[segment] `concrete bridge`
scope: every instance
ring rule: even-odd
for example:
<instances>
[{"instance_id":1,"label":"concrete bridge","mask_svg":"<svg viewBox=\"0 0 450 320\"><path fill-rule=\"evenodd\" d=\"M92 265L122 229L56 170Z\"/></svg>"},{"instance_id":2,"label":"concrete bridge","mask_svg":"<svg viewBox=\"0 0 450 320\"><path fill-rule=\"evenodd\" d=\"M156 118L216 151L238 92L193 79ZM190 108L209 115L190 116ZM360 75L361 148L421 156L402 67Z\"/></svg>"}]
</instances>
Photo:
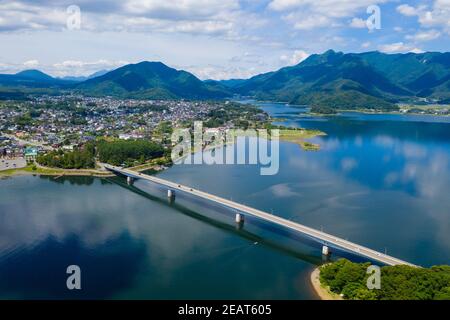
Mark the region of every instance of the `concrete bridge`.
<instances>
[{"instance_id":1,"label":"concrete bridge","mask_svg":"<svg viewBox=\"0 0 450 320\"><path fill-rule=\"evenodd\" d=\"M153 176L148 175L119 167L108 165L104 165L105 169L120 175L127 177L127 182L131 184L135 179L143 179L157 184L167 188L167 196L174 200L177 192L181 192L210 201L217 203L236 211L235 223L244 224L246 214L291 230L307 236L322 244L322 254L329 255L331 251L330 248L337 248L374 261L387 265L405 265L416 266L410 263L357 244L318 230L303 225L257 209L229 200L198 190Z\"/></svg>"}]
</instances>

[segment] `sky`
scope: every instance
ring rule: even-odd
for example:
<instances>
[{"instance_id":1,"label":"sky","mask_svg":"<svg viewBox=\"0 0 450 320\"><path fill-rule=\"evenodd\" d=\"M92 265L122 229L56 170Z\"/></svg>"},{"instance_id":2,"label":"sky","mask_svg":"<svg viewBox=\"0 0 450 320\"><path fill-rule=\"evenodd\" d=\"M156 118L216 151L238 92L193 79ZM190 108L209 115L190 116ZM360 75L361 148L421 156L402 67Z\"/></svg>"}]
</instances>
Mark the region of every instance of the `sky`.
<instances>
[{"instance_id":1,"label":"sky","mask_svg":"<svg viewBox=\"0 0 450 320\"><path fill-rule=\"evenodd\" d=\"M53 76L85 76L100 70L111 70L126 64L144 61L160 61L174 68L190 71L201 79L216 79L247 78L260 73L276 70L282 67L297 64L312 54L332 49L336 51L351 52L379 51L389 53L397 53L433 51L450 51L450 0L214 0L22 0L8 1L0 0L0 73L13 73L26 69L39 69Z\"/></svg>"}]
</instances>

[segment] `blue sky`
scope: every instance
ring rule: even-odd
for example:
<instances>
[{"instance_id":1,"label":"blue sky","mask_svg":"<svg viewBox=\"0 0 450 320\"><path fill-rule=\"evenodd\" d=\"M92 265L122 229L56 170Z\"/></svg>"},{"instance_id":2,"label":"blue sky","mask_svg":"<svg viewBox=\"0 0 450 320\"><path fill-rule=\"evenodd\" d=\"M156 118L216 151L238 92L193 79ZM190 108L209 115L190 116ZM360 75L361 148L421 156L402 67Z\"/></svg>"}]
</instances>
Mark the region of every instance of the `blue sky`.
<instances>
[{"instance_id":1,"label":"blue sky","mask_svg":"<svg viewBox=\"0 0 450 320\"><path fill-rule=\"evenodd\" d=\"M329 49L347 52L359 52L377 50L389 53L435 51L450 51L450 0L421 0L413 1L391 0L158 0L102 0L98 1L82 0L26 0L6 1L0 0L0 73L12 73L24 69L37 68L55 76L86 75L102 69L112 69L125 64L146 60L163 62L173 67L190 71L203 79L245 78L263 72L271 71L284 66L297 64L311 54L324 52ZM380 10L380 29L369 30L366 21L373 11L367 14L367 7L376 5ZM73 4L80 9L79 21L76 11L67 10Z\"/></svg>"}]
</instances>

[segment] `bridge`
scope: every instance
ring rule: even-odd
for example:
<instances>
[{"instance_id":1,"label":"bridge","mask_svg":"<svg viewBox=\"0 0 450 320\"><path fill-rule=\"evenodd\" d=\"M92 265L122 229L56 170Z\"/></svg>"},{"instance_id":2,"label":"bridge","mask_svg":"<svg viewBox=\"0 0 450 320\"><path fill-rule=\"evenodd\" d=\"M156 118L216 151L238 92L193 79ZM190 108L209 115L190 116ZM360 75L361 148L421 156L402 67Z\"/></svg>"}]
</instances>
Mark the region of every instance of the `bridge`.
<instances>
[{"instance_id":1,"label":"bridge","mask_svg":"<svg viewBox=\"0 0 450 320\"><path fill-rule=\"evenodd\" d=\"M116 174L126 176L129 183L133 182L136 179L143 179L167 188L169 198L174 198L177 192L183 192L221 205L236 211L236 223L243 223L246 215L253 216L265 221L291 230L307 236L322 244L322 253L327 256L330 252L328 248L333 247L386 265L403 265L416 266L410 263L357 244L340 238L335 236L277 216L233 201L229 200L183 185L179 184L156 177L137 172L131 170L105 164L104 168Z\"/></svg>"}]
</instances>

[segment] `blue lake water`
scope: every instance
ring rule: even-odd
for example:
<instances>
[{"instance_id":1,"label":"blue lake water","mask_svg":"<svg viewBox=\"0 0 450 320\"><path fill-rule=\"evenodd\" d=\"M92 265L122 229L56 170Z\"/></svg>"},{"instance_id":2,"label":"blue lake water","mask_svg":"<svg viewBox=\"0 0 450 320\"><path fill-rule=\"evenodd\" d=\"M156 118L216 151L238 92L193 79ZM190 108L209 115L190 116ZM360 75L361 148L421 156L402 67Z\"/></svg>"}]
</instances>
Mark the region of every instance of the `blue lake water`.
<instances>
[{"instance_id":1,"label":"blue lake water","mask_svg":"<svg viewBox=\"0 0 450 320\"><path fill-rule=\"evenodd\" d=\"M167 202L162 191L140 180L132 187L124 186L123 179L63 178L58 179L27 176L0 180L0 298L136 298L140 299L187 298L212 298L313 299L308 276L313 267L321 261L320 249L292 241L250 224L239 230L230 218L203 203L196 203L180 197L173 205ZM279 104L262 103L261 107L271 114L282 119L285 125L319 129L328 134L311 140L322 147L318 152L305 152L296 144L284 142L280 144L280 169L278 175L261 177L258 165L185 165L175 166L160 174L164 178L175 181L274 213L420 265L448 264L450 260L450 122L448 117L348 113L329 117L311 117L304 114L306 109ZM81 266L83 289L77 293L66 289L66 267L72 264Z\"/></svg>"}]
</instances>

